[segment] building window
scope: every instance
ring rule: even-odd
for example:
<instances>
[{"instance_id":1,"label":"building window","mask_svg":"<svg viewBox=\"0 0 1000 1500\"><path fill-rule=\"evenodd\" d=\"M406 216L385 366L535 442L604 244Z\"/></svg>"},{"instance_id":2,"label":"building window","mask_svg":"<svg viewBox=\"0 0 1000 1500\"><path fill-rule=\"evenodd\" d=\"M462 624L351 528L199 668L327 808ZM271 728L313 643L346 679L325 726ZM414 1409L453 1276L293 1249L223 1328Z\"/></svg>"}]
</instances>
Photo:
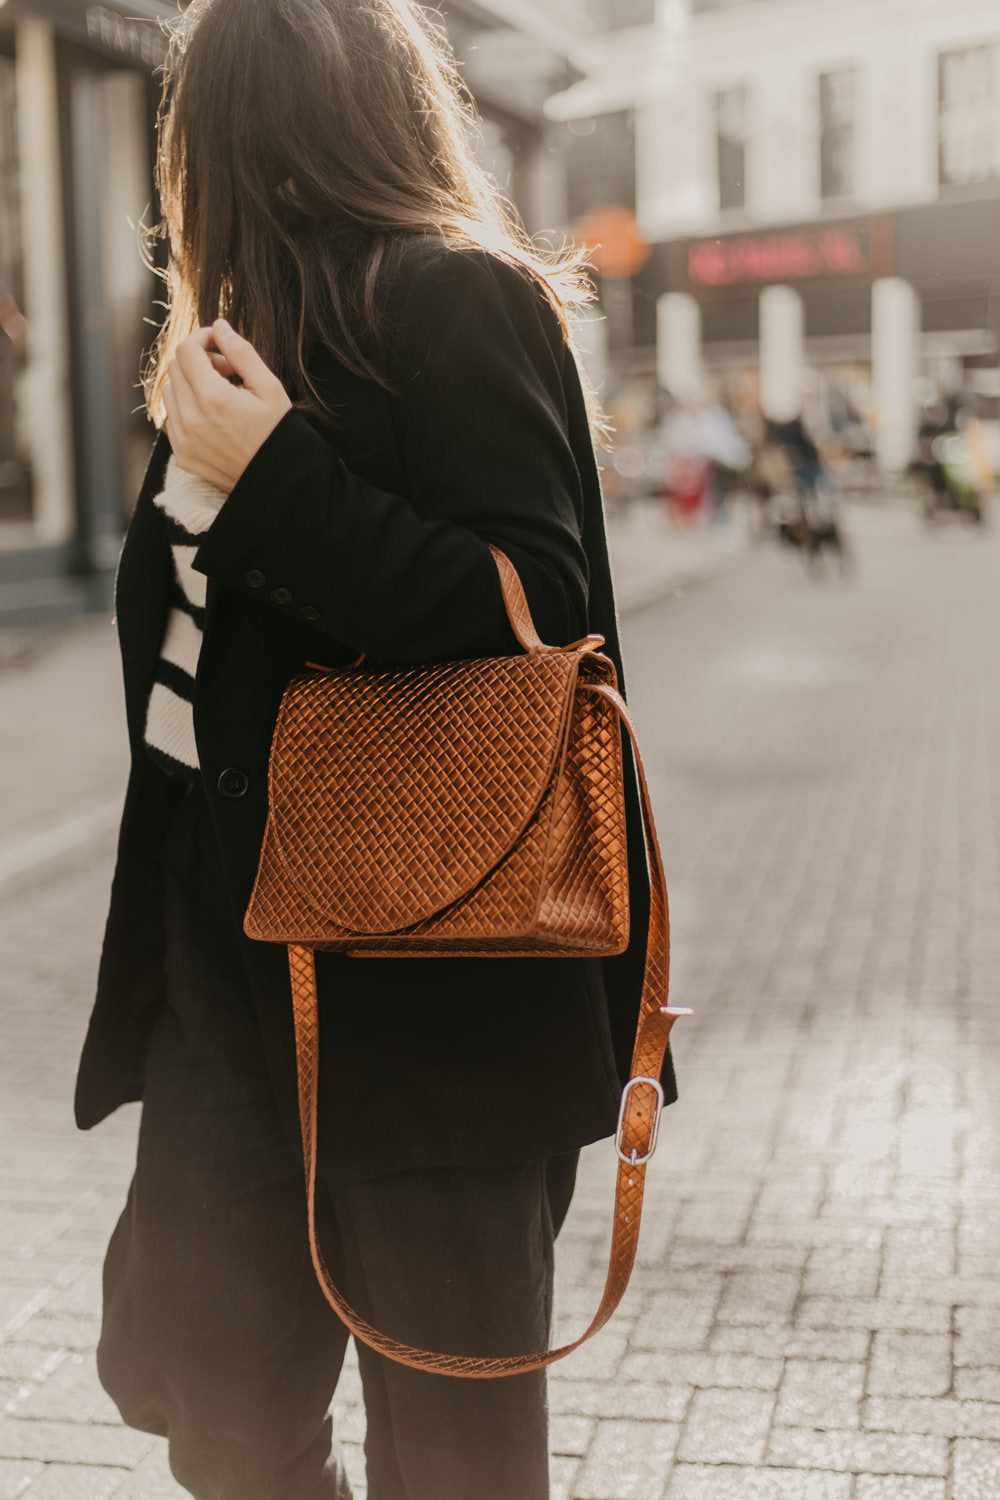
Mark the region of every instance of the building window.
<instances>
[{"instance_id":1,"label":"building window","mask_svg":"<svg viewBox=\"0 0 1000 1500\"><path fill-rule=\"evenodd\" d=\"M591 19L599 29L608 30L624 29L628 27L652 24L656 16L656 0L587 0L587 9Z\"/></svg>"},{"instance_id":2,"label":"building window","mask_svg":"<svg viewBox=\"0 0 1000 1500\"><path fill-rule=\"evenodd\" d=\"M565 128L565 153L569 218L575 221L594 208L615 205L636 210L636 145L632 111L621 111L572 121Z\"/></svg>"},{"instance_id":3,"label":"building window","mask_svg":"<svg viewBox=\"0 0 1000 1500\"><path fill-rule=\"evenodd\" d=\"M737 210L746 207L746 185L748 92L745 86L735 86L716 91L714 101L716 127L719 199L720 210Z\"/></svg>"},{"instance_id":4,"label":"building window","mask_svg":"<svg viewBox=\"0 0 1000 1500\"><path fill-rule=\"evenodd\" d=\"M850 197L854 191L855 116L856 110L856 70L850 66L819 75L820 138L820 192L823 199Z\"/></svg>"},{"instance_id":5,"label":"building window","mask_svg":"<svg viewBox=\"0 0 1000 1500\"><path fill-rule=\"evenodd\" d=\"M939 56L939 181L942 186L964 186L1000 177L1000 42L944 53Z\"/></svg>"}]
</instances>

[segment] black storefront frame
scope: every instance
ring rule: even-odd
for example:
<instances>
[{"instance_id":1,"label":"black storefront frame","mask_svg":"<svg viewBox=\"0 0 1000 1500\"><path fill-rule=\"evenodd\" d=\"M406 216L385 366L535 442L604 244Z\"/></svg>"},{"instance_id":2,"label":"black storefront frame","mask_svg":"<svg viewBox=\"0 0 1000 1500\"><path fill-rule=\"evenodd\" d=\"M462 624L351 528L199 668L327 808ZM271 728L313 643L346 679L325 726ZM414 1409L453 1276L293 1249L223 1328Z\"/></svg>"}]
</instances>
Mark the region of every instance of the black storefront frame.
<instances>
[{"instance_id":1,"label":"black storefront frame","mask_svg":"<svg viewBox=\"0 0 1000 1500\"><path fill-rule=\"evenodd\" d=\"M923 332L934 333L982 330L993 334L1000 348L1000 260L994 250L1000 243L1000 182L984 193L944 194L932 204L788 224L750 226L733 233L680 238L655 244L649 263L632 279L637 347L656 348L656 301L665 292L684 292L695 297L703 309L705 354L710 357L713 345L745 343L757 339L759 294L770 282L763 280L714 292L695 287L680 271L690 246L714 240L725 245L740 240L817 233L832 224L869 225L875 220L886 227L890 252L881 251L865 274L853 277L785 281L804 295L807 340L831 333L829 308L839 300L848 317L837 317L837 331L847 334L871 334L870 287L879 276L896 275L915 286L923 312Z\"/></svg>"}]
</instances>

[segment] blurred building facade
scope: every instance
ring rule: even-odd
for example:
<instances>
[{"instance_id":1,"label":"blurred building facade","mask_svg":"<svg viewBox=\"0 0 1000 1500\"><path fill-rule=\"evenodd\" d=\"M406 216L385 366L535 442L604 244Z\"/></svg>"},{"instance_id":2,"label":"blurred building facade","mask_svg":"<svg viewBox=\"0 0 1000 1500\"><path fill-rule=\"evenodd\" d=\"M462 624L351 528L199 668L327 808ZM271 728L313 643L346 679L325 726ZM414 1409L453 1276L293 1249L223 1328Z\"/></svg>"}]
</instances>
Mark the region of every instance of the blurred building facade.
<instances>
[{"instance_id":1,"label":"blurred building facade","mask_svg":"<svg viewBox=\"0 0 1000 1500\"><path fill-rule=\"evenodd\" d=\"M995 0L659 0L656 16L615 34L592 75L550 100L549 112L579 129L595 122L628 119L635 139L634 206L654 253L634 279L634 366L657 371L661 384L687 399L753 370L766 410L780 418L799 408L806 384L819 378L868 406L882 468L900 470L914 451L920 389L971 387L986 396L999 394L996 354L1000 331L1000 16Z\"/></svg>"},{"instance_id":2,"label":"blurred building facade","mask_svg":"<svg viewBox=\"0 0 1000 1500\"><path fill-rule=\"evenodd\" d=\"M58 617L105 599L118 550L127 497L136 490L150 446L136 382L156 285L137 252L137 225L150 200L155 102L152 71L163 57L163 36L153 22L172 10L159 0L10 0L0 12L0 258L5 337L0 336L0 620L29 621Z\"/></svg>"},{"instance_id":3,"label":"blurred building facade","mask_svg":"<svg viewBox=\"0 0 1000 1500\"><path fill-rule=\"evenodd\" d=\"M33 623L108 605L122 532L141 480L152 436L142 403L138 374L159 317L162 286L139 256L137 226L154 221L152 176L159 66L166 51L161 21L177 14L172 0L8 0L0 8L0 370L0 623ZM582 203L580 138L546 116L545 100L580 82L600 52L599 38L619 7L651 11L641 0L450 0L429 10L444 21L483 119L477 147L533 232L562 228Z\"/></svg>"}]
</instances>

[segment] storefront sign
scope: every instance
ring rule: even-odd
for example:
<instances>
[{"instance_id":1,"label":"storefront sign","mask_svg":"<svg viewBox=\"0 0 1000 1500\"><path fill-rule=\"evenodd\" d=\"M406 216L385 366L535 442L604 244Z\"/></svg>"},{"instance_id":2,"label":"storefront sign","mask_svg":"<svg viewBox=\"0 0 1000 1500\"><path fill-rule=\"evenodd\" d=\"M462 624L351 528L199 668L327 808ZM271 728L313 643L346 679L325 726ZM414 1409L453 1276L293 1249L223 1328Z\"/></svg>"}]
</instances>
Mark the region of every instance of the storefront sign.
<instances>
[{"instance_id":1,"label":"storefront sign","mask_svg":"<svg viewBox=\"0 0 1000 1500\"><path fill-rule=\"evenodd\" d=\"M883 247L878 220L860 225L835 225L690 243L687 254L687 276L692 289L723 289L728 287L885 274Z\"/></svg>"}]
</instances>

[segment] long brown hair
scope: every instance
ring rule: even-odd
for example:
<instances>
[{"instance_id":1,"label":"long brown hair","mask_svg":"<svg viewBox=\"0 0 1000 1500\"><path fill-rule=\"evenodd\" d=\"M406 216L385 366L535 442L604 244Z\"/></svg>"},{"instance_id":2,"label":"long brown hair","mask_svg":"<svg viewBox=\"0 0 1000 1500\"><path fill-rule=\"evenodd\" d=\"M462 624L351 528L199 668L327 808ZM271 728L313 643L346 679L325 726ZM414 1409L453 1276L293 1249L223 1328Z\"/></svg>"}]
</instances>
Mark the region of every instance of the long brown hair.
<instances>
[{"instance_id":1,"label":"long brown hair","mask_svg":"<svg viewBox=\"0 0 1000 1500\"><path fill-rule=\"evenodd\" d=\"M457 247L481 247L529 271L557 314L569 347L576 351L570 312L593 300L584 247L540 248L528 236L516 208L477 160L470 137L478 118L442 26L414 0L195 0L171 23L158 120L156 182L164 220L148 234L169 241L167 314L142 376L147 408L157 425L162 419L162 385L175 348L190 332L226 316L284 382L297 406L335 424L338 419L307 372L312 344L327 346L349 370L392 389L378 355L385 332L380 291L413 235L432 234ZM610 427L579 359L594 441L607 447Z\"/></svg>"}]
</instances>

